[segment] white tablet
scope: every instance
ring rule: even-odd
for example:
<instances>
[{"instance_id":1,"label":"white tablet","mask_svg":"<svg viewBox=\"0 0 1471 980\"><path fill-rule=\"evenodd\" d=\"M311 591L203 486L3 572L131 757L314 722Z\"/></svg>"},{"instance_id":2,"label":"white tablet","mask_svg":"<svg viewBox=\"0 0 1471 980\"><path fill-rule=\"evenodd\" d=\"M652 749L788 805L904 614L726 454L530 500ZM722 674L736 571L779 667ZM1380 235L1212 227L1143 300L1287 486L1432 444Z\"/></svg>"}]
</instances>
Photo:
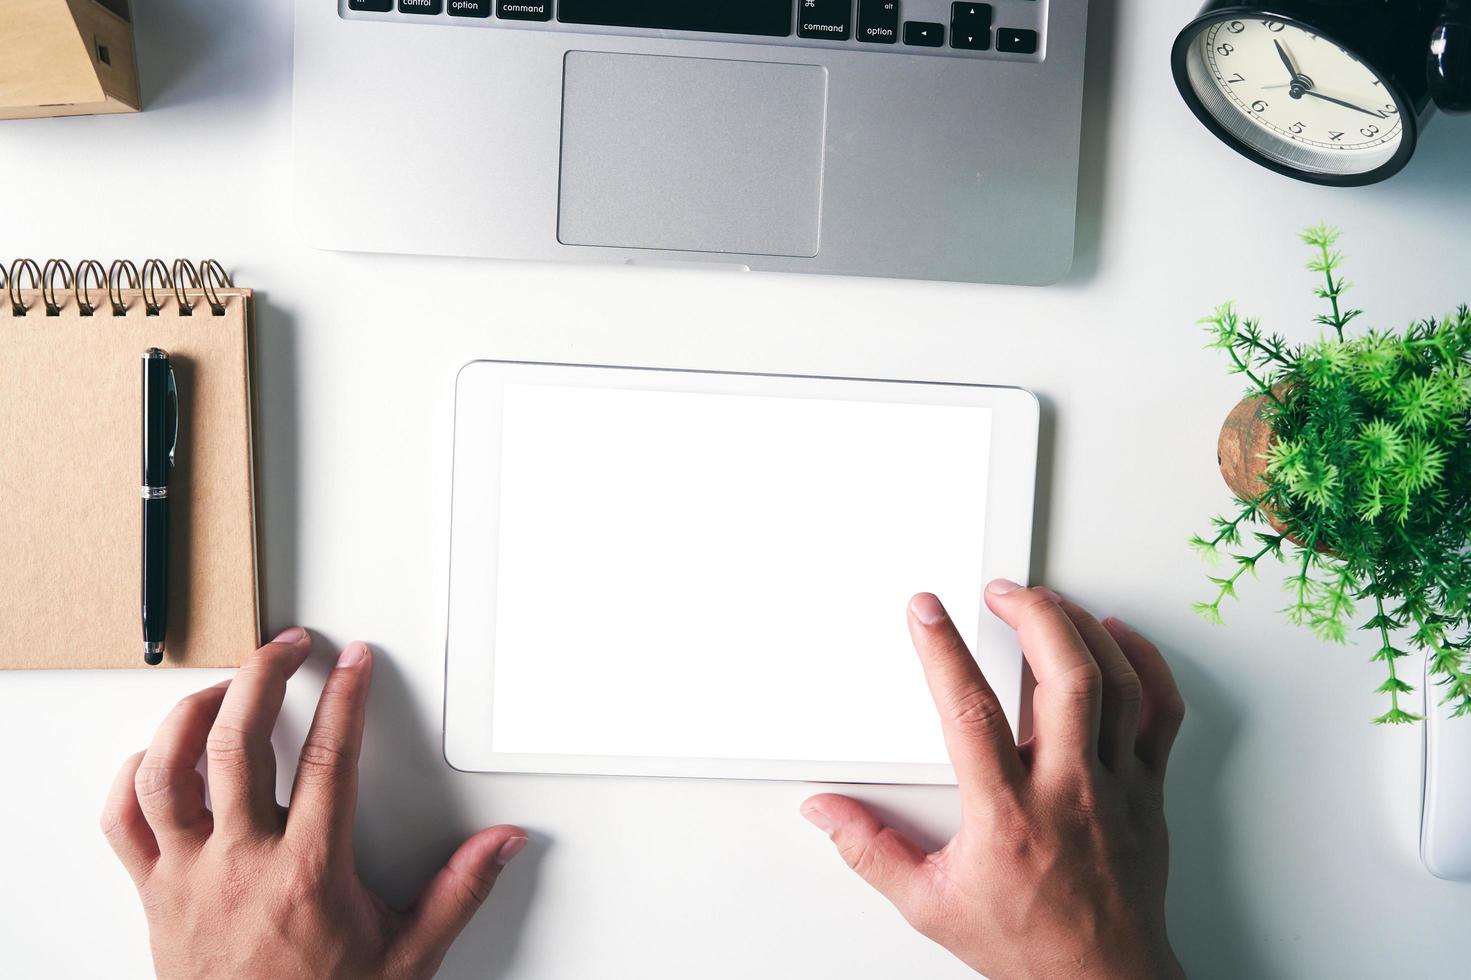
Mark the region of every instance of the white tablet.
<instances>
[{"instance_id":1,"label":"white tablet","mask_svg":"<svg viewBox=\"0 0 1471 980\"><path fill-rule=\"evenodd\" d=\"M936 712L906 630L906 604L913 593L931 590L943 599L1016 725L1023 672L1015 637L983 607L983 585L994 577L1028 580L1039 413L1035 396L1016 388L482 361L463 367L457 384L446 676L445 755L461 770L793 779L849 782L952 783Z\"/></svg>"}]
</instances>

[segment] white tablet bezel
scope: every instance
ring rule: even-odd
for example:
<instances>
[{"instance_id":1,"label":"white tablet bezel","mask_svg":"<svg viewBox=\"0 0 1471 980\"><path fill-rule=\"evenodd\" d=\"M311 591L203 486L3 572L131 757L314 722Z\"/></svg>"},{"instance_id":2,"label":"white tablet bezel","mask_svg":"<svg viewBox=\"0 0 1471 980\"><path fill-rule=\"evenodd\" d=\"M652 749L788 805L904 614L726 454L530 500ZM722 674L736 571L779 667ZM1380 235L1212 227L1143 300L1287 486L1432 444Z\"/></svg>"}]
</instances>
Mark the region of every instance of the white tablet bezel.
<instances>
[{"instance_id":1,"label":"white tablet bezel","mask_svg":"<svg viewBox=\"0 0 1471 980\"><path fill-rule=\"evenodd\" d=\"M461 771L778 779L859 783L954 783L949 765L814 761L665 758L500 753L493 749L489 720L494 672L495 614L499 509L482 504L498 497L503 392L508 384L568 386L987 407L993 413L982 580L1003 577L1026 583L1029 574L1040 411L1036 397L1025 389L942 383L769 375L483 360L463 366L456 383L448 618L445 675L444 755L450 765ZM982 667L999 696L1015 733L1018 726L1023 679L1022 658L1013 632L983 610L976 632Z\"/></svg>"}]
</instances>

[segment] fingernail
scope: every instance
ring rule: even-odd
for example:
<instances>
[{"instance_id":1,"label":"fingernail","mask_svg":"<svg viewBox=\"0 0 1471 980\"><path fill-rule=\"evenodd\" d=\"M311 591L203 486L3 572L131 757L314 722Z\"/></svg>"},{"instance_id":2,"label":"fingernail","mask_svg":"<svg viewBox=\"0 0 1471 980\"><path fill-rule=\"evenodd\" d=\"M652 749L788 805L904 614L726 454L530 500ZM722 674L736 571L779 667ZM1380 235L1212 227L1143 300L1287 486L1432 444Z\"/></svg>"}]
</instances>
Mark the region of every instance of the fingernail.
<instances>
[{"instance_id":1,"label":"fingernail","mask_svg":"<svg viewBox=\"0 0 1471 980\"><path fill-rule=\"evenodd\" d=\"M336 666L340 668L352 668L364 663L370 658L370 651L367 645L359 641L354 641L346 646L339 656Z\"/></svg>"},{"instance_id":2,"label":"fingernail","mask_svg":"<svg viewBox=\"0 0 1471 980\"><path fill-rule=\"evenodd\" d=\"M232 681L231 677L212 685L212 688L217 689L221 689L228 688Z\"/></svg>"},{"instance_id":3,"label":"fingernail","mask_svg":"<svg viewBox=\"0 0 1471 980\"><path fill-rule=\"evenodd\" d=\"M296 645L306 642L309 638L308 632L303 627L292 627L283 631L275 637L272 642L277 643Z\"/></svg>"},{"instance_id":4,"label":"fingernail","mask_svg":"<svg viewBox=\"0 0 1471 980\"><path fill-rule=\"evenodd\" d=\"M1034 590L1046 596L1055 602L1062 602L1060 594L1050 588L1043 586L1037 586Z\"/></svg>"},{"instance_id":5,"label":"fingernail","mask_svg":"<svg viewBox=\"0 0 1471 980\"><path fill-rule=\"evenodd\" d=\"M1022 588L1018 583L1005 578L1001 578L992 581L987 587L987 591L994 595L1006 595L1016 591Z\"/></svg>"},{"instance_id":6,"label":"fingernail","mask_svg":"<svg viewBox=\"0 0 1471 980\"><path fill-rule=\"evenodd\" d=\"M802 816L825 834L831 836L833 829L833 824L826 814L816 807L801 810Z\"/></svg>"},{"instance_id":7,"label":"fingernail","mask_svg":"<svg viewBox=\"0 0 1471 980\"><path fill-rule=\"evenodd\" d=\"M497 853L495 859L496 865L505 866L521 852L529 842L528 836L516 836L508 839L502 844Z\"/></svg>"},{"instance_id":8,"label":"fingernail","mask_svg":"<svg viewBox=\"0 0 1471 980\"><path fill-rule=\"evenodd\" d=\"M1137 632L1128 623L1114 616L1107 616L1103 621L1104 626L1112 625L1126 632Z\"/></svg>"},{"instance_id":9,"label":"fingernail","mask_svg":"<svg viewBox=\"0 0 1471 980\"><path fill-rule=\"evenodd\" d=\"M911 601L911 609L916 618L924 625L933 625L943 619L946 615L945 609L937 597L929 593L924 593L915 596Z\"/></svg>"}]
</instances>

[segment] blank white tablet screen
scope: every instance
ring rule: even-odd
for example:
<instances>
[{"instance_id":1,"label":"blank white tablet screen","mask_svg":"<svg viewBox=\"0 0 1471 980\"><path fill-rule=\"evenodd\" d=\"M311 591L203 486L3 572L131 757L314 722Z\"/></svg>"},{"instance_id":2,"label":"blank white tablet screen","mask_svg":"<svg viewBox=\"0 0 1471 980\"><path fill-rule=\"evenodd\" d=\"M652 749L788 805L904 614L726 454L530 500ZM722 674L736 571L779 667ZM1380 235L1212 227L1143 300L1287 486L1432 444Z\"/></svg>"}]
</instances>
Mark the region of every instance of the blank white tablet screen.
<instances>
[{"instance_id":1,"label":"blank white tablet screen","mask_svg":"<svg viewBox=\"0 0 1471 980\"><path fill-rule=\"evenodd\" d=\"M918 590L938 593L972 645L979 617L991 415L982 407L509 384L504 394L491 744L496 753L940 764L947 762L935 712L906 629L906 601Z\"/></svg>"}]
</instances>

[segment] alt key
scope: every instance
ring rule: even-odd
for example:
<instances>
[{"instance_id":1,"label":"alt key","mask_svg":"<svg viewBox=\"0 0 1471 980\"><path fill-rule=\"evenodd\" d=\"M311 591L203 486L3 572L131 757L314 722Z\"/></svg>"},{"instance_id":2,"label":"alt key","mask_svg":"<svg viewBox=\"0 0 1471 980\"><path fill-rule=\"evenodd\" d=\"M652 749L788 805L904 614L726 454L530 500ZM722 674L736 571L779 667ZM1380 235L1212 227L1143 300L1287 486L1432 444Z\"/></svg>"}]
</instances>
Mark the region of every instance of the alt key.
<instances>
[{"instance_id":1,"label":"alt key","mask_svg":"<svg viewBox=\"0 0 1471 980\"><path fill-rule=\"evenodd\" d=\"M449 0L447 8L448 12L451 16L460 17L489 18L491 14L491 6L492 0Z\"/></svg>"}]
</instances>

